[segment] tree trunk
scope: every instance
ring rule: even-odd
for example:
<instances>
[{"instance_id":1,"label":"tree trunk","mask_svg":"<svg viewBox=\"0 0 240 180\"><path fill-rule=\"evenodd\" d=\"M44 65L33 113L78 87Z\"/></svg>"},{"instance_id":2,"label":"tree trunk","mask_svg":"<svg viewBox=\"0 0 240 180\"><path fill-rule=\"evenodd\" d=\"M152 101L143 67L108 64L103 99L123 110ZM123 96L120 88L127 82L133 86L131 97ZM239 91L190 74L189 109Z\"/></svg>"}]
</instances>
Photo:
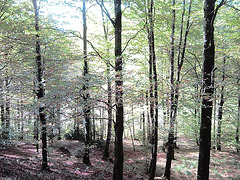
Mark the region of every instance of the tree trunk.
<instances>
[{"instance_id":1,"label":"tree trunk","mask_svg":"<svg viewBox=\"0 0 240 180\"><path fill-rule=\"evenodd\" d=\"M4 129L5 125L5 107L4 103L5 105L4 101L0 103L2 104L0 105L1 109L1 127L3 127Z\"/></svg>"},{"instance_id":2,"label":"tree trunk","mask_svg":"<svg viewBox=\"0 0 240 180\"><path fill-rule=\"evenodd\" d=\"M115 27L115 70L116 72L115 79L116 94L115 92L116 109L116 113L115 134L115 156L113 172L113 180L122 180L123 178L123 163L124 159L123 150L123 138L122 140L123 134L123 87L122 70L123 64L121 54L122 56L122 36L121 38L122 30L122 19L121 4L121 0L114 0L115 18L114 29Z\"/></svg>"},{"instance_id":3,"label":"tree trunk","mask_svg":"<svg viewBox=\"0 0 240 180\"><path fill-rule=\"evenodd\" d=\"M147 143L151 142L150 141L151 135L150 128L151 130L150 118L149 111L149 107L148 100L149 102L148 89L146 92L146 105L147 109L146 114L147 112Z\"/></svg>"},{"instance_id":4,"label":"tree trunk","mask_svg":"<svg viewBox=\"0 0 240 180\"><path fill-rule=\"evenodd\" d=\"M88 86L88 74L89 76L88 70L87 51L87 33L86 14L86 0L83 0L83 7L82 11L83 15L83 49L84 67L84 73L85 83L83 87L83 92L84 108L83 113L84 111L85 127L86 131L85 138L85 150L83 159L83 163L86 164L90 165L90 160L89 156L90 150L90 111L89 100L90 96L88 92L87 92L89 87Z\"/></svg>"},{"instance_id":5,"label":"tree trunk","mask_svg":"<svg viewBox=\"0 0 240 180\"><path fill-rule=\"evenodd\" d=\"M168 151L167 152L167 158L166 163L164 177L165 175L166 179L170 179L171 169L171 161L173 160L174 156L174 149L173 145L174 137L174 131L175 119L173 118L174 108L175 103L174 100L174 55L175 47L174 43L175 37L175 21L176 17L175 10L175 0L173 0L172 4L173 8L172 13L172 25L171 44L171 49L170 68L170 92L171 90L170 99L170 115L169 113L170 119L169 117L170 121L169 130L167 146Z\"/></svg>"},{"instance_id":6,"label":"tree trunk","mask_svg":"<svg viewBox=\"0 0 240 180\"><path fill-rule=\"evenodd\" d=\"M92 122L92 130L93 134L92 132L93 138L94 142L96 139L96 129L95 116L95 110L96 109L92 108L93 121Z\"/></svg>"},{"instance_id":7,"label":"tree trunk","mask_svg":"<svg viewBox=\"0 0 240 180\"><path fill-rule=\"evenodd\" d=\"M157 80L156 61L155 53L154 36L154 25L153 16L154 2L155 1L151 0L148 4L149 9L148 10L149 32L148 30L149 48L149 58L150 74L149 79L150 77L150 97L151 99L150 104L150 108L152 123L152 156L150 164L149 175L149 180L153 180L155 176L156 169L157 155L158 133L158 95L157 88L158 90Z\"/></svg>"},{"instance_id":8,"label":"tree trunk","mask_svg":"<svg viewBox=\"0 0 240 180\"><path fill-rule=\"evenodd\" d=\"M21 125L20 136L20 140L23 140L24 138L24 119L23 106L23 102L21 99L20 110L20 117Z\"/></svg>"},{"instance_id":9,"label":"tree trunk","mask_svg":"<svg viewBox=\"0 0 240 180\"><path fill-rule=\"evenodd\" d=\"M131 111L132 116L131 120L132 118L132 135L134 141L135 138L135 121L134 123L135 119L134 116L134 112L133 103L132 106L132 111L131 109L132 113ZM141 128L140 127L140 129L141 129Z\"/></svg>"},{"instance_id":10,"label":"tree trunk","mask_svg":"<svg viewBox=\"0 0 240 180\"><path fill-rule=\"evenodd\" d=\"M39 9L37 5L37 0L32 0L35 12L35 20L36 40L36 54L37 74L37 87L38 85L36 92L38 101L40 102L44 97L45 95L44 83L43 74L43 64L41 56L40 46L39 31ZM44 103L41 103L40 107L39 105L39 114L40 120L42 127L41 126L42 142L42 170L49 170L47 152L47 127L45 112L45 107Z\"/></svg>"},{"instance_id":11,"label":"tree trunk","mask_svg":"<svg viewBox=\"0 0 240 180\"><path fill-rule=\"evenodd\" d=\"M224 96L224 85L225 81L224 83L225 79L225 62L226 60L224 56L223 70L222 79L221 91L220 100L218 112L218 124L217 139L217 150L221 151L221 132L222 118L223 112Z\"/></svg>"},{"instance_id":12,"label":"tree trunk","mask_svg":"<svg viewBox=\"0 0 240 180\"><path fill-rule=\"evenodd\" d=\"M199 155L198 164L198 171L197 180L204 180L209 179L209 168L210 158L211 136L211 126L213 98L212 97L214 90L214 64L215 56L214 33L214 27L213 23L219 8L224 2L224 0L218 5L216 9L214 9L216 0L205 0L204 3L204 46L203 59L202 82L202 99L201 114L200 137Z\"/></svg>"},{"instance_id":13,"label":"tree trunk","mask_svg":"<svg viewBox=\"0 0 240 180\"><path fill-rule=\"evenodd\" d=\"M104 129L105 124L104 126L105 122L105 115L104 108L101 108L100 111L101 111L100 122L100 138L103 142L104 136L104 131L105 127Z\"/></svg>"},{"instance_id":14,"label":"tree trunk","mask_svg":"<svg viewBox=\"0 0 240 180\"><path fill-rule=\"evenodd\" d=\"M5 131L6 129L5 134L5 136L6 140L10 140L10 136L9 138L10 132L10 97L9 99L8 95L6 95L6 100L5 113L6 111L5 118Z\"/></svg>"},{"instance_id":15,"label":"tree trunk","mask_svg":"<svg viewBox=\"0 0 240 180\"><path fill-rule=\"evenodd\" d=\"M34 137L36 149L37 152L39 152L39 145L38 140L39 142L39 120L40 118L38 114L36 115L36 113L34 117L35 117L34 126L34 130L33 134L34 132Z\"/></svg>"},{"instance_id":16,"label":"tree trunk","mask_svg":"<svg viewBox=\"0 0 240 180\"><path fill-rule=\"evenodd\" d=\"M146 133L145 120L145 113L143 110L142 115L142 119L143 133L143 140L142 138L143 142L144 143L142 143L144 147L146 144Z\"/></svg>"},{"instance_id":17,"label":"tree trunk","mask_svg":"<svg viewBox=\"0 0 240 180\"><path fill-rule=\"evenodd\" d=\"M59 103L57 103L56 107L57 105L56 109L57 108L56 112L57 120L56 124L57 122L58 135L57 133L58 140L59 140L63 139L61 137L61 114L60 116L61 112L61 107Z\"/></svg>"},{"instance_id":18,"label":"tree trunk","mask_svg":"<svg viewBox=\"0 0 240 180\"><path fill-rule=\"evenodd\" d=\"M108 94L108 101L107 105L108 119L108 123L107 136L106 143L104 148L103 159L105 160L109 159L110 155L109 151L111 138L112 124L112 90L111 86L110 71L110 62L108 59L107 66L107 78Z\"/></svg>"},{"instance_id":19,"label":"tree trunk","mask_svg":"<svg viewBox=\"0 0 240 180\"><path fill-rule=\"evenodd\" d=\"M237 83L238 89L238 108L237 117L237 121L236 136L236 142L237 152L240 152L240 145L239 136L240 122L240 83L239 85L240 80L238 79Z\"/></svg>"},{"instance_id":20,"label":"tree trunk","mask_svg":"<svg viewBox=\"0 0 240 180\"><path fill-rule=\"evenodd\" d=\"M217 145L216 130L216 118L217 104L217 98L216 91L214 91L213 96L213 100L214 98L213 103L213 147L215 150Z\"/></svg>"}]
</instances>

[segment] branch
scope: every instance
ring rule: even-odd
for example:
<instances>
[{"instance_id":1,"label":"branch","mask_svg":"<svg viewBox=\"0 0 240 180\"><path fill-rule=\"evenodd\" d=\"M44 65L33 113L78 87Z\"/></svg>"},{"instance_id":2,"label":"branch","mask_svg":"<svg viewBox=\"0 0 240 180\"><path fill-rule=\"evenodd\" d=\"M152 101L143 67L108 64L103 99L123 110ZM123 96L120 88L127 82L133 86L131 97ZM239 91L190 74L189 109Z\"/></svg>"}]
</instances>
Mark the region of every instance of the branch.
<instances>
[{"instance_id":1,"label":"branch","mask_svg":"<svg viewBox=\"0 0 240 180\"><path fill-rule=\"evenodd\" d=\"M98 0L96 0L97 4L101 7L102 10L106 15L109 19L115 28L115 21L111 18L109 13L105 6L104 5L103 1L101 4Z\"/></svg>"},{"instance_id":2,"label":"branch","mask_svg":"<svg viewBox=\"0 0 240 180\"><path fill-rule=\"evenodd\" d=\"M144 26L142 27L144 28L142 28L136 32L136 34L129 39L126 44L121 53L123 53L126 49L131 40L133 40L135 37L136 39L136 37L139 33L145 29L147 22L145 22Z\"/></svg>"},{"instance_id":3,"label":"branch","mask_svg":"<svg viewBox=\"0 0 240 180\"><path fill-rule=\"evenodd\" d=\"M4 69L6 66L5 64L1 69L0 67L0 71Z\"/></svg>"},{"instance_id":4,"label":"branch","mask_svg":"<svg viewBox=\"0 0 240 180\"><path fill-rule=\"evenodd\" d=\"M104 63L108 63L106 61L101 55L96 48L92 43L91 41L87 40L88 43L99 57L103 60L106 62ZM72 34L72 35L81 39L83 39L81 35L76 33L72 31L70 31L58 30L64 33L67 33ZM112 68L115 69L115 67L110 63L109 63Z\"/></svg>"},{"instance_id":5,"label":"branch","mask_svg":"<svg viewBox=\"0 0 240 180\"><path fill-rule=\"evenodd\" d=\"M221 2L219 3L214 11L213 17L211 21L211 25L213 26L214 21L216 17L218 11L220 7L222 7L225 3L226 5L226 0L221 0Z\"/></svg>"},{"instance_id":6,"label":"branch","mask_svg":"<svg viewBox=\"0 0 240 180\"><path fill-rule=\"evenodd\" d=\"M240 11L240 9L239 9L232 5L226 3L225 5L227 5L227 6L232 8L237 11Z\"/></svg>"}]
</instances>

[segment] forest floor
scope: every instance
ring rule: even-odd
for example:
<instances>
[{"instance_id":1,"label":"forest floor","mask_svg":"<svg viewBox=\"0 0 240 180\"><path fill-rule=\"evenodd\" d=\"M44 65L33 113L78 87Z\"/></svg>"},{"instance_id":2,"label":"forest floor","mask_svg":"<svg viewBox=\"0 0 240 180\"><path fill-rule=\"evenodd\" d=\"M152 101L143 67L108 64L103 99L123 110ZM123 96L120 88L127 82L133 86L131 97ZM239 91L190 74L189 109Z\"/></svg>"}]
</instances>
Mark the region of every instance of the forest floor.
<instances>
[{"instance_id":1,"label":"forest floor","mask_svg":"<svg viewBox=\"0 0 240 180\"><path fill-rule=\"evenodd\" d=\"M90 156L91 166L88 166L82 163L82 158L84 151L84 144L77 141L58 141L49 145L49 164L51 171L47 172L40 171L41 167L41 152L36 152L35 145L28 142L16 142L4 147L0 148L0 179L9 180L72 180L76 179L89 180L104 180L111 179L113 166L113 163L109 161L107 162L102 160L102 149L95 146L92 147ZM147 171L150 158L150 149L142 146L135 140L135 151L133 151L131 140L124 140L124 180L143 180L147 179ZM171 179L176 180L188 179L191 180L196 178L198 155L198 147L191 146L192 142L190 140L180 139L178 145L180 149L176 149L175 154L176 160L173 161L172 166L172 174ZM228 148L225 148L220 152L213 150L211 152L210 179L230 179L235 180L240 179L240 156L232 150ZM160 146L159 149L156 175L156 179L164 179L162 176L164 171L166 155L162 150Z\"/></svg>"}]
</instances>

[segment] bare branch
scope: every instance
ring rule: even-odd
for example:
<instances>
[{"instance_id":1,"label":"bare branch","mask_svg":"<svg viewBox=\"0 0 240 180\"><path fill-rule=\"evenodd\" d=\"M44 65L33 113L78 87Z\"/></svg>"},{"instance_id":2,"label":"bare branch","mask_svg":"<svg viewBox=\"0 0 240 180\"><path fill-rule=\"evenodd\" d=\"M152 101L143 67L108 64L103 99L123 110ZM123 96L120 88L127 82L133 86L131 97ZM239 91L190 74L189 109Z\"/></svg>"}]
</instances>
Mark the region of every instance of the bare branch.
<instances>
[{"instance_id":1,"label":"bare branch","mask_svg":"<svg viewBox=\"0 0 240 180\"><path fill-rule=\"evenodd\" d=\"M98 51L96 47L93 45L91 41L87 40L88 43L99 57L103 60L104 60L105 63L108 63L102 56ZM78 34L73 31L65 32L67 31L63 31L61 32L72 34L72 35L81 39L83 39L81 35L82 34ZM110 63L109 63L111 67L115 69L115 67Z\"/></svg>"},{"instance_id":2,"label":"bare branch","mask_svg":"<svg viewBox=\"0 0 240 180\"><path fill-rule=\"evenodd\" d=\"M225 5L232 8L237 11L240 11L240 9L235 7L236 6L231 5L226 3Z\"/></svg>"},{"instance_id":3,"label":"bare branch","mask_svg":"<svg viewBox=\"0 0 240 180\"><path fill-rule=\"evenodd\" d=\"M5 64L1 69L0 67L0 71L4 69L6 66Z\"/></svg>"},{"instance_id":4,"label":"bare branch","mask_svg":"<svg viewBox=\"0 0 240 180\"><path fill-rule=\"evenodd\" d=\"M227 1L226 0L222 0L217 6L214 11L213 17L211 21L211 25L213 26L214 22L215 19L218 11L220 7L221 7L225 4L226 4Z\"/></svg>"},{"instance_id":5,"label":"bare branch","mask_svg":"<svg viewBox=\"0 0 240 180\"><path fill-rule=\"evenodd\" d=\"M101 4L98 0L96 0L97 4L101 7L102 10L106 15L109 19L115 28L115 21L111 18L109 13L105 6L104 5L103 1Z\"/></svg>"},{"instance_id":6,"label":"bare branch","mask_svg":"<svg viewBox=\"0 0 240 180\"><path fill-rule=\"evenodd\" d=\"M122 51L122 54L126 49L131 40L135 39L139 33L145 29L147 23L146 21L143 27L144 28L142 28L136 32L136 34L129 39L126 44Z\"/></svg>"}]
</instances>

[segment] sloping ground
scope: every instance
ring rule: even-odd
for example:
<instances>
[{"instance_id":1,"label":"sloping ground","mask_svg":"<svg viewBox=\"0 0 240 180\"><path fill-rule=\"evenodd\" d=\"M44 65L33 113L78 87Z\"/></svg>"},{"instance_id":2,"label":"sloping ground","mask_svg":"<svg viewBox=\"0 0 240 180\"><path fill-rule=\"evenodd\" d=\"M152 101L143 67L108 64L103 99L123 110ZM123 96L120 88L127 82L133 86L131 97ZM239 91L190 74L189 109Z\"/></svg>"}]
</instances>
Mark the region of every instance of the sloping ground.
<instances>
[{"instance_id":1,"label":"sloping ground","mask_svg":"<svg viewBox=\"0 0 240 180\"><path fill-rule=\"evenodd\" d=\"M84 151L84 144L76 141L60 141L49 146L49 164L51 171L49 172L44 172L40 171L41 167L41 152L37 153L34 144L19 143L12 145L10 145L3 149L0 149L0 179L4 179L39 180L71 180L78 179L85 180L83 179L94 180L106 180L111 179L112 175L113 163L111 162L107 162L102 160L102 153L101 149L96 147L92 147L90 156L91 160L91 166L88 166L82 163L82 158ZM131 153L131 149L127 147L125 154L129 154L129 157L125 157L126 163L124 171L124 179L145 179L144 174L140 172L142 162L140 161L139 165L135 166L135 160L131 159L136 156L139 157L144 157L144 152L135 151L135 153Z\"/></svg>"},{"instance_id":2,"label":"sloping ground","mask_svg":"<svg viewBox=\"0 0 240 180\"><path fill-rule=\"evenodd\" d=\"M100 148L92 147L90 152L91 166L87 166L82 163L82 158L84 151L84 144L76 141L58 141L58 142L51 144L49 148L49 163L51 171L49 172L44 172L40 171L41 167L41 152L37 153L35 149L35 146L29 143L16 143L8 146L4 149L0 149L0 179L39 180L72 180L76 179L101 180L106 180L111 179L112 175L113 163L111 162L102 161L102 152ZM198 155L198 148L193 145L189 140L184 139L180 139L179 145L180 149L175 151L175 159L172 164L172 180L178 180L187 179L191 180L196 178ZM149 178L146 174L150 160L150 152L149 148L143 147L135 141L135 152L131 146L131 141L124 141L124 163L124 179L143 180ZM234 180L240 179L240 156L226 148L223 152L212 151L211 156L210 175L210 179L236 179ZM159 149L156 176L156 179L163 179L162 176L166 161L166 154L162 152L160 147Z\"/></svg>"},{"instance_id":3,"label":"sloping ground","mask_svg":"<svg viewBox=\"0 0 240 180\"><path fill-rule=\"evenodd\" d=\"M172 161L172 165L171 180L191 180L196 179L197 175L198 159L198 146L196 146L194 140L190 140L185 138L179 138L178 141L178 146L180 149L175 149L175 159L177 160ZM215 150L211 150L210 171L209 180L240 180L240 154L233 151L233 150L226 146L227 147L223 147L223 151L220 152ZM158 169L156 174L157 178L155 179L165 179L161 176L163 175L166 161L166 155L162 155L162 153L158 153Z\"/></svg>"}]
</instances>

